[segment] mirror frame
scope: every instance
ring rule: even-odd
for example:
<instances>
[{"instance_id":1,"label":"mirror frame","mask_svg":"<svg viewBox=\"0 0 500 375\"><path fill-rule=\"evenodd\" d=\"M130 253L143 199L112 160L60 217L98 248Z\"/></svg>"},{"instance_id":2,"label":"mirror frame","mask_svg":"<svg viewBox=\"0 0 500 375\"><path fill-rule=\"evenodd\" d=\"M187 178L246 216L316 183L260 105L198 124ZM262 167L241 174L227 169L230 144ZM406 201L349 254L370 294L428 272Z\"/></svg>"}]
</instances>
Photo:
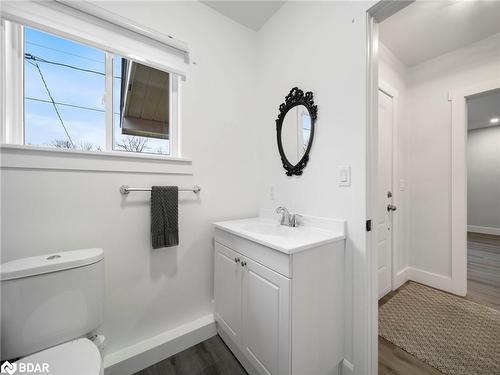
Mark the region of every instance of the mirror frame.
<instances>
[{"instance_id":1,"label":"mirror frame","mask_svg":"<svg viewBox=\"0 0 500 375\"><path fill-rule=\"evenodd\" d=\"M315 123L317 116L317 105L314 104L313 96L313 92L307 92L305 93L297 87L293 87L285 98L285 102L278 107L280 112L276 120L276 125L278 148L283 166L286 171L285 173L287 176L298 175L302 175L303 171L309 160L309 154L314 137ZM306 107L309 113L311 121L311 130L308 144L303 156L295 165L291 164L284 153L281 137L284 118L289 111L291 109L299 105L302 105Z\"/></svg>"}]
</instances>

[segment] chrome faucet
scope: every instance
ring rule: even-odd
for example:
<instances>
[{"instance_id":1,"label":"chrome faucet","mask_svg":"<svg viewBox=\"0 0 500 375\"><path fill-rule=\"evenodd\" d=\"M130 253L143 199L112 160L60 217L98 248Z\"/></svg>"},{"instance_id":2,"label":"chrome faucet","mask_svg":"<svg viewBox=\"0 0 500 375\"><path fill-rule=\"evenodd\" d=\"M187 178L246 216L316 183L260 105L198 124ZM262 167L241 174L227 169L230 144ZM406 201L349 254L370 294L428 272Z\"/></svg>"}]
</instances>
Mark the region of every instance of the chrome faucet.
<instances>
[{"instance_id":1,"label":"chrome faucet","mask_svg":"<svg viewBox=\"0 0 500 375\"><path fill-rule=\"evenodd\" d=\"M281 217L280 224L286 226L292 227L296 227L299 225L298 218L301 218L302 216L298 214L290 214L289 210L285 207L281 206L277 208L276 208L275 212L282 215Z\"/></svg>"}]
</instances>

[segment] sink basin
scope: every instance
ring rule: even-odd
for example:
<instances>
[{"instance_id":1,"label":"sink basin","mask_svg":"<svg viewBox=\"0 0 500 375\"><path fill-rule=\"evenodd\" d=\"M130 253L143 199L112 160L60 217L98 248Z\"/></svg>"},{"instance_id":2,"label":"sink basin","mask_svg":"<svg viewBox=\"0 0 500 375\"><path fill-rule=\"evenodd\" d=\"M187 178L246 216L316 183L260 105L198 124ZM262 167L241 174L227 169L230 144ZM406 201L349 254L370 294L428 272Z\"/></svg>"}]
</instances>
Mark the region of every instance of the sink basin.
<instances>
[{"instance_id":1,"label":"sink basin","mask_svg":"<svg viewBox=\"0 0 500 375\"><path fill-rule=\"evenodd\" d=\"M297 227L291 227L280 225L278 220L260 216L260 217L220 222L213 223L216 228L239 236L285 253L289 254L315 247L324 244L345 239L344 229L344 222L331 219L323 219L329 221L328 226L317 220L311 220L312 217L304 216L303 220L304 224ZM314 227L314 223L321 223L318 227Z\"/></svg>"},{"instance_id":2,"label":"sink basin","mask_svg":"<svg viewBox=\"0 0 500 375\"><path fill-rule=\"evenodd\" d=\"M253 222L254 221L245 222L241 227L242 230L253 233L262 235L277 236L288 236L293 235L297 232L293 229L299 229L297 228L292 228L283 226L271 221L260 220Z\"/></svg>"}]
</instances>

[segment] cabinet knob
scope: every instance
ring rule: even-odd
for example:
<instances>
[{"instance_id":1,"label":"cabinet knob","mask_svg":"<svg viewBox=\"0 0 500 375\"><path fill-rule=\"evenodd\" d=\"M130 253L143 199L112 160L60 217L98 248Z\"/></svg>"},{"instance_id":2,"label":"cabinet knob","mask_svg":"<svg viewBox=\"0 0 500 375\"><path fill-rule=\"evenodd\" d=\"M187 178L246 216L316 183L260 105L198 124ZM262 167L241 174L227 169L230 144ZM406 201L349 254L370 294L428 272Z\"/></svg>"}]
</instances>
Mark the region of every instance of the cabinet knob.
<instances>
[{"instance_id":1,"label":"cabinet knob","mask_svg":"<svg viewBox=\"0 0 500 375\"><path fill-rule=\"evenodd\" d=\"M240 258L239 257L235 257L234 261L236 262L234 263L239 263L240 262Z\"/></svg>"},{"instance_id":2,"label":"cabinet knob","mask_svg":"<svg viewBox=\"0 0 500 375\"><path fill-rule=\"evenodd\" d=\"M246 261L242 261L241 264L242 267L246 267L247 263Z\"/></svg>"}]
</instances>

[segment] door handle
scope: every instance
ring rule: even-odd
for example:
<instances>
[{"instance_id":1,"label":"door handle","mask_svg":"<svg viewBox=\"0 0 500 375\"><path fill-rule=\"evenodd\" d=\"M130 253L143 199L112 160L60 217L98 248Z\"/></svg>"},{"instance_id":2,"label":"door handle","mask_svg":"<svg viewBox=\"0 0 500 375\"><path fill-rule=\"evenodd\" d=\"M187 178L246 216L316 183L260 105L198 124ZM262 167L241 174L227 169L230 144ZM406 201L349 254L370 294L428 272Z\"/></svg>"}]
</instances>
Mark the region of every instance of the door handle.
<instances>
[{"instance_id":1,"label":"door handle","mask_svg":"<svg viewBox=\"0 0 500 375\"><path fill-rule=\"evenodd\" d=\"M388 212L392 211L396 211L397 209L398 208L394 205L390 204L388 204L387 209Z\"/></svg>"}]
</instances>

